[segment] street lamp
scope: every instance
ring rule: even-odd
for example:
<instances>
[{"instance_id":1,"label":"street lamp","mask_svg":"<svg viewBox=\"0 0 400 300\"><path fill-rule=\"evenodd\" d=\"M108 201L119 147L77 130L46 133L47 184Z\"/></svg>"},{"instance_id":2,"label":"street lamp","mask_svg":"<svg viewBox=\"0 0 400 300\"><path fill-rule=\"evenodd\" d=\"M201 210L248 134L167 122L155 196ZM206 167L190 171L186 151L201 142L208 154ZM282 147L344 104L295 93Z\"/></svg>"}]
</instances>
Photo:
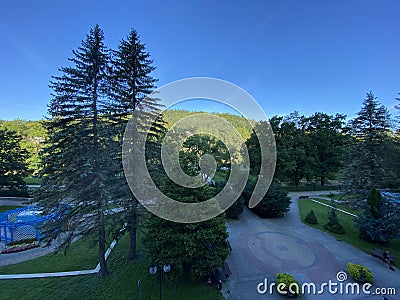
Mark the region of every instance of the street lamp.
<instances>
[{"instance_id":1,"label":"street lamp","mask_svg":"<svg viewBox=\"0 0 400 300\"><path fill-rule=\"evenodd\" d=\"M171 268L170 264L167 263L163 265L162 269L162 271L160 270L158 273L159 275L159 299L162 300L162 272L167 273L170 272ZM153 275L157 274L157 271L158 269L156 265L151 265L149 268L149 272L152 276Z\"/></svg>"}]
</instances>

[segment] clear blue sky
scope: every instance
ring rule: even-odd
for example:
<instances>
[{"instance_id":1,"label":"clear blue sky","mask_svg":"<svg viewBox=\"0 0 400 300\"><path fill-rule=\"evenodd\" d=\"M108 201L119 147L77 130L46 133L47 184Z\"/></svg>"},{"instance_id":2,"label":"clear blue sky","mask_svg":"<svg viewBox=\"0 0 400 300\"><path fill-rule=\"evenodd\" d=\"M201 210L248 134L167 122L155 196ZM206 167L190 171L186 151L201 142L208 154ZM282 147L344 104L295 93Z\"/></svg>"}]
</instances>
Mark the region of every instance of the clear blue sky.
<instances>
[{"instance_id":1,"label":"clear blue sky","mask_svg":"<svg viewBox=\"0 0 400 300\"><path fill-rule=\"evenodd\" d=\"M306 115L321 111L331 114L339 112L352 116L359 110L366 93L372 90L381 102L390 109L396 103L395 99L400 91L400 28L399 23L400 1L378 0L374 1L330 0L254 0L148 1L50 1L46 0L34 1L23 0L19 1L2 1L0 14L0 119L40 119L45 115L50 98L49 79L58 73L58 68L66 65L72 49L76 49L94 24L99 23L105 33L106 43L109 47L115 47L121 37L126 36L132 27L136 28L151 55L157 68L154 74L159 80L159 85L187 77L206 76L221 78L243 87L261 104L268 116L276 114L287 114L295 110Z\"/></svg>"}]
</instances>

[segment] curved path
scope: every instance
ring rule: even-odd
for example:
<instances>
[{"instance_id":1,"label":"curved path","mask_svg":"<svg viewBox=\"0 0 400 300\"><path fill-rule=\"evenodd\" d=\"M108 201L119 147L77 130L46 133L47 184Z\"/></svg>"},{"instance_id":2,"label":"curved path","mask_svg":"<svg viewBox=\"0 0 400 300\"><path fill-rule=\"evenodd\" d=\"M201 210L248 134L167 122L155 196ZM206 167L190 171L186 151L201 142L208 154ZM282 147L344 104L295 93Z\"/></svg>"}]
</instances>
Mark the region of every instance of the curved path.
<instances>
[{"instance_id":1,"label":"curved path","mask_svg":"<svg viewBox=\"0 0 400 300\"><path fill-rule=\"evenodd\" d=\"M386 297L391 300L399 299L400 289L400 270L392 272L382 263L356 248L343 242L336 240L333 236L312 227L307 226L301 222L299 212L297 200L299 195L318 195L330 192L298 192L289 194L292 200L290 211L283 219L261 219L246 209L240 216L238 221L228 221L229 240L231 244L232 251L227 260L232 273L224 288L224 294L227 299L283 299L276 291L271 295L268 290L266 295L260 295L257 291L257 285L267 279L268 284L275 281L275 273L284 272L292 274L301 283L312 283L319 284L330 281L340 283L336 278L337 273L341 271L347 271L347 263L352 262L367 266L372 272L374 276L374 287L396 287L398 295ZM301 299L383 299L383 296L361 294L357 295L329 294L327 287L323 295L303 295ZM350 278L342 283L351 282Z\"/></svg>"}]
</instances>

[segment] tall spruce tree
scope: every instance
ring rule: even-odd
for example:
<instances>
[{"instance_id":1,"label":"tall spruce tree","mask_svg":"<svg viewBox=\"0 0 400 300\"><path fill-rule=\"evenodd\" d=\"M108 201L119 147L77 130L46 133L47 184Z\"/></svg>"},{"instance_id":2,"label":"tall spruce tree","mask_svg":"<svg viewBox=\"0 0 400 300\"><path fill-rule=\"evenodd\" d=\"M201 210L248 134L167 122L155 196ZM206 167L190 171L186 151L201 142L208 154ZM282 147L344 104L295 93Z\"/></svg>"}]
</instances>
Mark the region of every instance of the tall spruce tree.
<instances>
[{"instance_id":1,"label":"tall spruce tree","mask_svg":"<svg viewBox=\"0 0 400 300\"><path fill-rule=\"evenodd\" d=\"M394 154L395 154L393 158L392 159L393 168L395 171L395 175L397 179L396 186L400 186L400 101L400 97L396 97L398 98L394 98L399 102L395 107L396 108L398 113L396 117L396 124L395 133L393 137L393 145L395 149Z\"/></svg>"},{"instance_id":2,"label":"tall spruce tree","mask_svg":"<svg viewBox=\"0 0 400 300\"><path fill-rule=\"evenodd\" d=\"M360 238L361 238L369 242L383 244L387 242L391 239L395 239L400 237L400 206L395 203L386 197L382 197L379 191L373 188L369 193L367 203L364 203L362 212L359 217L360 218L355 219L355 225L359 230Z\"/></svg>"},{"instance_id":3,"label":"tall spruce tree","mask_svg":"<svg viewBox=\"0 0 400 300\"><path fill-rule=\"evenodd\" d=\"M348 192L359 195L363 198L366 198L366 192L372 188L384 188L391 171L385 156L390 150L388 146L388 139L390 131L390 118L387 109L379 103L373 93L369 92L363 102L363 105L356 118L350 121L351 133L354 138L350 149L348 153L346 165L344 172L344 178L347 185Z\"/></svg>"},{"instance_id":4,"label":"tall spruce tree","mask_svg":"<svg viewBox=\"0 0 400 300\"><path fill-rule=\"evenodd\" d=\"M122 145L124 130L133 112L139 109L143 118L151 117L160 112L160 107L158 99L148 97L155 88L156 79L150 75L155 68L149 54L135 29L133 29L125 39L121 39L117 50L112 51L112 65L110 71L110 90L109 117L113 125L120 149ZM136 249L137 213L138 201L128 188L125 177L120 177L120 198L126 207L128 212L127 217L122 219L129 224L130 238L130 244L129 259L133 259L137 257ZM163 121L158 118L150 133L146 149L148 157L155 156L148 153L158 151L158 140L155 135L163 130ZM123 174L121 159L121 150L116 157L118 166L117 174ZM148 167L152 170L157 170L157 168Z\"/></svg>"},{"instance_id":5,"label":"tall spruce tree","mask_svg":"<svg viewBox=\"0 0 400 300\"><path fill-rule=\"evenodd\" d=\"M95 25L90 31L77 50L73 50L73 57L69 59L70 66L60 68L61 76L54 76L50 86L53 90L51 102L49 106L49 118L44 122L48 135L47 145L43 153L43 183L38 194L39 203L48 211L63 210L62 217L53 220L47 224L46 238L48 242L60 235L64 224L68 224L68 231L61 246L66 250L75 236L95 234L98 245L98 256L100 263L100 274L105 276L108 272L105 258L106 246L106 206L111 197L108 185L114 167L111 158L114 150L110 148L113 138L107 119L107 76L106 71L109 60L108 51L104 44L104 35L99 25Z\"/></svg>"}]
</instances>

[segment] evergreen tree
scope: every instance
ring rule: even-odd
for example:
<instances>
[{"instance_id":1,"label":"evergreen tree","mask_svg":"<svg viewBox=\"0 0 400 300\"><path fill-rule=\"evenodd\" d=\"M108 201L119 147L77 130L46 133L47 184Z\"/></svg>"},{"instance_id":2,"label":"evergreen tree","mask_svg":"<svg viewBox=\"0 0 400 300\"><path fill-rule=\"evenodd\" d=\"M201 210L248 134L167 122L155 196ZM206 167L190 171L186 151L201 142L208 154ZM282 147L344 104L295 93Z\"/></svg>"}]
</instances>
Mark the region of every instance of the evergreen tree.
<instances>
[{"instance_id":1,"label":"evergreen tree","mask_svg":"<svg viewBox=\"0 0 400 300\"><path fill-rule=\"evenodd\" d=\"M318 221L313 210L310 210L310 211L306 216L304 220L306 223L313 224L318 224Z\"/></svg>"},{"instance_id":2,"label":"evergreen tree","mask_svg":"<svg viewBox=\"0 0 400 300\"><path fill-rule=\"evenodd\" d=\"M364 205L362 214L355 220L355 224L360 233L360 238L369 242L383 244L394 238L400 238L400 206L386 198L382 197L379 202L378 207L374 206L377 201L370 204L368 203Z\"/></svg>"},{"instance_id":3,"label":"evergreen tree","mask_svg":"<svg viewBox=\"0 0 400 300\"><path fill-rule=\"evenodd\" d=\"M22 138L14 132L6 129L0 129L0 191L4 188L10 189L14 191L18 190L26 192L26 187L25 183L23 179L28 173L26 162L28 155L27 151L22 148L20 143Z\"/></svg>"},{"instance_id":4,"label":"evergreen tree","mask_svg":"<svg viewBox=\"0 0 400 300\"><path fill-rule=\"evenodd\" d=\"M375 187L384 187L387 183L392 173L391 168L386 159L386 157L390 151L388 145L390 129L390 119L389 114L386 108L378 102L372 92L368 92L363 105L356 118L350 121L351 133L354 137L353 142L348 152L344 174L344 178L347 185L348 192L354 194L359 194L362 199L366 197L365 191Z\"/></svg>"},{"instance_id":5,"label":"evergreen tree","mask_svg":"<svg viewBox=\"0 0 400 300\"><path fill-rule=\"evenodd\" d=\"M146 50L145 45L141 42L138 33L133 28L126 39L121 39L117 50L112 51L112 66L110 69L110 88L109 92L111 101L108 107L109 114L109 118L113 123L114 130L120 149L122 146L123 136L126 125L135 110L140 110L143 118L150 117L160 112L160 106L158 100L153 98L148 97L153 91L157 80L150 75L155 68L149 54ZM121 150L119 150L116 160L118 165L115 176L119 177L119 195L124 204L127 208L128 214L124 221L127 220L130 231L130 244L129 259L133 259L137 257L136 248L137 214L138 201L128 188L125 177L121 176L123 173L121 159ZM158 168L152 168L152 165L159 149L159 140L155 135L163 131L163 123L161 119L157 119L157 121L149 135L148 145L146 147L146 154L149 158L149 169L154 171Z\"/></svg>"},{"instance_id":6,"label":"evergreen tree","mask_svg":"<svg viewBox=\"0 0 400 300\"><path fill-rule=\"evenodd\" d=\"M171 264L172 274L176 276L189 273L193 280L198 280L210 275L216 267L221 266L225 260L229 252L229 245L227 241L228 235L225 223L225 213L206 221L191 224L173 222L151 215L146 224L147 231L143 241L151 262L160 265L167 263ZM213 189L207 185L195 189L183 187L176 184L169 179L167 179L163 186L163 192L171 198L181 202L192 203L205 201L211 198L213 194ZM183 166L184 171L189 175L194 175L197 173L193 169Z\"/></svg>"},{"instance_id":7,"label":"evergreen tree","mask_svg":"<svg viewBox=\"0 0 400 300\"><path fill-rule=\"evenodd\" d=\"M63 224L68 222L69 230L64 241L61 246L66 250L75 236L96 233L98 245L98 255L100 263L100 274L104 275L108 273L105 257L106 247L106 205L111 200L112 196L108 186L114 167L112 159L114 150L110 148L113 138L106 116L108 104L107 94L108 86L106 72L109 56L103 41L104 37L103 32L97 24L81 43L80 47L73 51L73 58L69 59L72 65L60 69L61 75L53 77L51 84L53 92L49 110L50 117L45 123L48 136L47 144L43 154L43 182L38 194L37 201L49 212L64 209L64 214L59 218L47 223L46 237L49 243L60 234Z\"/></svg>"},{"instance_id":8,"label":"evergreen tree","mask_svg":"<svg viewBox=\"0 0 400 300\"><path fill-rule=\"evenodd\" d=\"M367 204L369 205L370 209L371 212L374 217L377 217L379 214L379 208L381 203L382 197L379 191L374 188L369 192L367 199Z\"/></svg>"},{"instance_id":9,"label":"evergreen tree","mask_svg":"<svg viewBox=\"0 0 400 300\"><path fill-rule=\"evenodd\" d=\"M395 186L400 186L400 103L396 105L395 106L396 110L397 108L398 114L396 117L396 129L392 141L393 148L396 149L391 153L395 154L391 157L390 158L393 166L393 170L395 170L395 177L398 179L396 183L395 181ZM395 99L400 102L400 97L396 98Z\"/></svg>"},{"instance_id":10,"label":"evergreen tree","mask_svg":"<svg viewBox=\"0 0 400 300\"><path fill-rule=\"evenodd\" d=\"M335 208L331 208L328 213L328 223L324 225L324 227L325 229L334 233L341 234L345 234L345 231L341 224L340 224L338 219L337 217L336 210Z\"/></svg>"}]
</instances>

